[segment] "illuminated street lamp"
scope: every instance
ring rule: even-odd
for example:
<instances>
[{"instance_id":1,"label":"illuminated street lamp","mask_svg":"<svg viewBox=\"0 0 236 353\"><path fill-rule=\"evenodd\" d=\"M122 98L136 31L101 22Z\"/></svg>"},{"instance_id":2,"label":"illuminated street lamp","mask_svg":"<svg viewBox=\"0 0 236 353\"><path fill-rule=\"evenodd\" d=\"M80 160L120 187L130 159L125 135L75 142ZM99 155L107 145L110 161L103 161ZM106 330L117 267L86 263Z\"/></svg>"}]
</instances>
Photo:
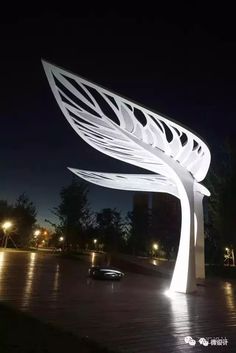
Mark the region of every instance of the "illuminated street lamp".
<instances>
[{"instance_id":1,"label":"illuminated street lamp","mask_svg":"<svg viewBox=\"0 0 236 353\"><path fill-rule=\"evenodd\" d=\"M157 251L159 247L157 243L153 243L152 245L153 251L153 255L156 256L157 255Z\"/></svg>"},{"instance_id":2,"label":"illuminated street lamp","mask_svg":"<svg viewBox=\"0 0 236 353\"><path fill-rule=\"evenodd\" d=\"M35 230L34 234L34 238L36 238L40 235L41 231L39 230Z\"/></svg>"},{"instance_id":3,"label":"illuminated street lamp","mask_svg":"<svg viewBox=\"0 0 236 353\"><path fill-rule=\"evenodd\" d=\"M8 221L6 221L2 224L2 228L4 232L4 236L2 241L2 245L3 245L5 249L7 246L7 244L9 236L9 232L8 232L9 230L12 226L12 222Z\"/></svg>"},{"instance_id":4,"label":"illuminated street lamp","mask_svg":"<svg viewBox=\"0 0 236 353\"><path fill-rule=\"evenodd\" d=\"M65 238L62 236L59 237L59 242L62 243L62 250L64 253L64 249L65 243L64 242Z\"/></svg>"},{"instance_id":5,"label":"illuminated street lamp","mask_svg":"<svg viewBox=\"0 0 236 353\"><path fill-rule=\"evenodd\" d=\"M224 256L225 260L223 261L225 262L229 265L227 266L230 266L230 260L232 260L232 266L235 266L235 262L234 249L232 248L225 247L225 250L226 254Z\"/></svg>"},{"instance_id":6,"label":"illuminated street lamp","mask_svg":"<svg viewBox=\"0 0 236 353\"><path fill-rule=\"evenodd\" d=\"M158 249L158 244L156 243L153 244L153 248L156 252Z\"/></svg>"},{"instance_id":7,"label":"illuminated street lamp","mask_svg":"<svg viewBox=\"0 0 236 353\"><path fill-rule=\"evenodd\" d=\"M7 221L3 223L2 227L4 231L5 231L12 227L12 223L9 221Z\"/></svg>"},{"instance_id":8,"label":"illuminated street lamp","mask_svg":"<svg viewBox=\"0 0 236 353\"><path fill-rule=\"evenodd\" d=\"M97 240L97 239L93 239L94 247L96 250Z\"/></svg>"}]
</instances>

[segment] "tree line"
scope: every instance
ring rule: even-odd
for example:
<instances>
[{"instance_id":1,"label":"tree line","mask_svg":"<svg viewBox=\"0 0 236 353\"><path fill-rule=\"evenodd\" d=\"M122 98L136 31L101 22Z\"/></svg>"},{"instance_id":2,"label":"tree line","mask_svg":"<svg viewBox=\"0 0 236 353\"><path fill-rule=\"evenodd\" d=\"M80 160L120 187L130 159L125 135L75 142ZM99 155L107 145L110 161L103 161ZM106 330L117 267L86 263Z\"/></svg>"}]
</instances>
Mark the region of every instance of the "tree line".
<instances>
[{"instance_id":1,"label":"tree line","mask_svg":"<svg viewBox=\"0 0 236 353\"><path fill-rule=\"evenodd\" d=\"M151 248L151 243L158 241L160 252L169 257L172 250L175 256L178 248L180 224L165 217L165 212L160 201L159 215L161 220L153 229L149 227L150 213L147 205L138 210L134 209L123 217L121 212L115 208L106 208L94 213L88 201L89 184L74 178L69 185L62 188L60 194L60 204L51 211L58 218L56 224L52 224L54 229L49 246L59 246L58 239L61 237L65 249L72 251L80 249L94 249L108 251L117 251L143 255L147 255ZM230 140L221 152L220 160L213 160L211 168L204 184L209 188L212 195L204 200L205 225L205 247L206 261L210 263L218 263L224 259L223 254L225 246L236 248L235 225L236 219L235 215L236 175L236 152L234 140ZM37 214L36 207L27 195L22 193L13 205L4 200L0 200L0 223L9 218L15 221L11 232L11 236L19 247L27 247L32 241L32 237L35 229L40 227L37 223ZM4 233L1 227L0 232L0 244ZM178 224L178 227L173 227L173 224Z\"/></svg>"}]
</instances>

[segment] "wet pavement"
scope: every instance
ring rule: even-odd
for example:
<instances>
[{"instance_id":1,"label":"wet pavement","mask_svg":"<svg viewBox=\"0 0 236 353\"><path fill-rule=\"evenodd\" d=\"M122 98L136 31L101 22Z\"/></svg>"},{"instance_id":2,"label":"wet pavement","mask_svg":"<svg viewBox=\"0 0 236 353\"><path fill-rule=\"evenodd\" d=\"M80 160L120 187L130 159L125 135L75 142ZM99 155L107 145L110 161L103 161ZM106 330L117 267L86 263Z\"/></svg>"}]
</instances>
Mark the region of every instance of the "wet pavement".
<instances>
[{"instance_id":1,"label":"wet pavement","mask_svg":"<svg viewBox=\"0 0 236 353\"><path fill-rule=\"evenodd\" d=\"M176 294L171 298L163 294L169 285L169 280L156 277L127 272L123 280L119 282L91 280L86 276L89 264L83 261L66 259L56 255L30 252L8 251L0 251L0 301L23 310L44 321L52 323L81 337L87 336L110 348L123 352L138 353L179 352L201 352L206 351L211 352L236 351L236 281L208 280L205 286L199 286L196 294L192 295ZM208 337L209 342L218 344L206 347L200 344L197 340ZM192 346L184 340L186 336L190 336L196 341L196 345ZM97 257L93 255L90 260L94 262Z\"/></svg>"}]
</instances>

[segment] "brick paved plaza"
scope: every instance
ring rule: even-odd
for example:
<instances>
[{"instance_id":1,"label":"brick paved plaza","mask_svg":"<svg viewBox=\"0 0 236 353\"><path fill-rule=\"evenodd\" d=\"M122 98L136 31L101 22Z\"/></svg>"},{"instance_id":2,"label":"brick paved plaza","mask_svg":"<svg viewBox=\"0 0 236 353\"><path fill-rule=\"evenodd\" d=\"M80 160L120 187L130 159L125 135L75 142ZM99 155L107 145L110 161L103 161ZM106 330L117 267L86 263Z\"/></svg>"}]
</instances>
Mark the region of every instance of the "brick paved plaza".
<instances>
[{"instance_id":1,"label":"brick paved plaza","mask_svg":"<svg viewBox=\"0 0 236 353\"><path fill-rule=\"evenodd\" d=\"M177 294L173 297L169 297L164 294L169 284L169 280L152 276L127 272L125 278L120 282L98 281L87 278L88 263L61 258L55 255L36 253L7 251L0 253L0 300L29 313L45 322L50 322L81 337L87 336L107 347L123 352L137 353L176 352L219 352L226 351L235 352L236 344L236 282L212 279L207 281L204 285L198 286L198 292L194 295ZM201 338L212 337L213 341L217 337L224 340L218 340L216 345L203 346L197 340ZM185 336L190 336L197 341L194 347L184 341Z\"/></svg>"}]
</instances>

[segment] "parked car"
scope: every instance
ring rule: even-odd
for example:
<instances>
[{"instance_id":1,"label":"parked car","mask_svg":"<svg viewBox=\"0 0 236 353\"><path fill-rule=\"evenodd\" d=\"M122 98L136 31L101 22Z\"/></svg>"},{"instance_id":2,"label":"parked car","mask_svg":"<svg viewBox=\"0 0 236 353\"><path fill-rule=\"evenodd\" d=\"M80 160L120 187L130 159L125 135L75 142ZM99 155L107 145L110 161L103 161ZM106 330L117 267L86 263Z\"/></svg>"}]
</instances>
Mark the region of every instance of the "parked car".
<instances>
[{"instance_id":1,"label":"parked car","mask_svg":"<svg viewBox=\"0 0 236 353\"><path fill-rule=\"evenodd\" d=\"M120 280L124 275L124 273L116 269L114 269L109 267L93 266L89 268L88 273L89 277L96 279L113 280Z\"/></svg>"}]
</instances>

